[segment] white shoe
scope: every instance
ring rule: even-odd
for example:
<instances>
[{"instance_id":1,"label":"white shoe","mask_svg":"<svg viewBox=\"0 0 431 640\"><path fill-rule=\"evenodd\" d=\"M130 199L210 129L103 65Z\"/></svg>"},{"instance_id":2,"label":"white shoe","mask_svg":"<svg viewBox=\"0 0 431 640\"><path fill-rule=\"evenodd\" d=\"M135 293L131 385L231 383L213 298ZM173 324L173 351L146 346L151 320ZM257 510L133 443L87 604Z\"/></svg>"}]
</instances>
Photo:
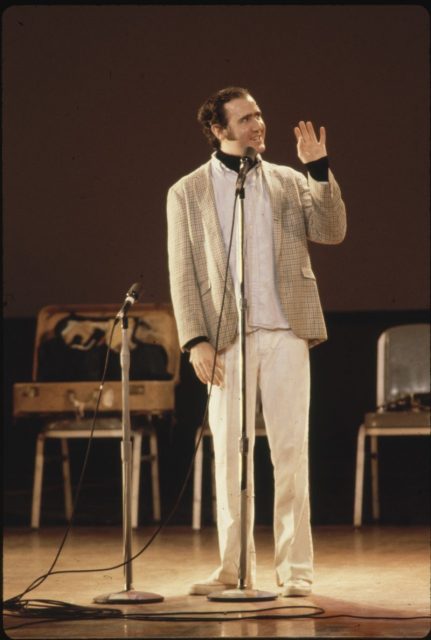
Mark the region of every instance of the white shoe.
<instances>
[{"instance_id":1,"label":"white shoe","mask_svg":"<svg viewBox=\"0 0 431 640\"><path fill-rule=\"evenodd\" d=\"M216 580L208 580L200 583L196 583L192 585L189 591L189 595L207 595L215 591L221 591L229 589L234 589L236 586L236 584L229 584Z\"/></svg>"},{"instance_id":2,"label":"white shoe","mask_svg":"<svg viewBox=\"0 0 431 640\"><path fill-rule=\"evenodd\" d=\"M298 579L296 580L290 580L285 584L282 592L282 596L287 597L305 597L311 594L312 590L311 583L305 580Z\"/></svg>"}]
</instances>

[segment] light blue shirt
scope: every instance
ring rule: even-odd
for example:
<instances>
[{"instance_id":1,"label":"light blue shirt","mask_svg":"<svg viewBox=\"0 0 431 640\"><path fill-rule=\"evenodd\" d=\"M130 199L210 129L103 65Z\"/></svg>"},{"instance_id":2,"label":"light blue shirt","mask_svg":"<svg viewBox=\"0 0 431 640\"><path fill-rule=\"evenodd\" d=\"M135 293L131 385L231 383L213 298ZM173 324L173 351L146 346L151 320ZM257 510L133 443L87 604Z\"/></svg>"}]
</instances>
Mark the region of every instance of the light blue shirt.
<instances>
[{"instance_id":1,"label":"light blue shirt","mask_svg":"<svg viewBox=\"0 0 431 640\"><path fill-rule=\"evenodd\" d=\"M289 324L282 311L276 285L273 236L273 214L268 191L263 176L260 162L248 172L245 183L244 216L244 273L245 295L247 302L247 330L251 331L258 328L273 329L288 329ZM217 212L227 253L230 240L237 173L225 166L213 153L211 163L211 173L216 203ZM238 197L233 239L229 265L234 284L238 305L240 296L238 273L239 275L238 227L240 202Z\"/></svg>"}]
</instances>

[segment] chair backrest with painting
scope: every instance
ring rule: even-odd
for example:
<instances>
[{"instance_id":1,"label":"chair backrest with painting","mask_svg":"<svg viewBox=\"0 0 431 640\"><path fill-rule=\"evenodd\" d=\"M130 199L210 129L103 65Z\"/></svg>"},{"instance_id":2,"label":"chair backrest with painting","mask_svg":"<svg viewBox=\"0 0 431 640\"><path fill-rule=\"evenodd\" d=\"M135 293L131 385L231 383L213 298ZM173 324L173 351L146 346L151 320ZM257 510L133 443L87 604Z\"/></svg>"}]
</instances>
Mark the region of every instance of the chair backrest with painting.
<instances>
[{"instance_id":1,"label":"chair backrest with painting","mask_svg":"<svg viewBox=\"0 0 431 640\"><path fill-rule=\"evenodd\" d=\"M39 313L37 325L33 372L33 379L43 382L54 381L89 381L101 379L110 338L113 330L115 314L117 310L114 305L57 305L43 308ZM170 305L136 304L129 312L127 335L130 354L130 380L170 380L178 377L179 351L175 323ZM121 326L119 322L114 326L106 378L108 380L121 380L120 358L121 342Z\"/></svg>"}]
</instances>

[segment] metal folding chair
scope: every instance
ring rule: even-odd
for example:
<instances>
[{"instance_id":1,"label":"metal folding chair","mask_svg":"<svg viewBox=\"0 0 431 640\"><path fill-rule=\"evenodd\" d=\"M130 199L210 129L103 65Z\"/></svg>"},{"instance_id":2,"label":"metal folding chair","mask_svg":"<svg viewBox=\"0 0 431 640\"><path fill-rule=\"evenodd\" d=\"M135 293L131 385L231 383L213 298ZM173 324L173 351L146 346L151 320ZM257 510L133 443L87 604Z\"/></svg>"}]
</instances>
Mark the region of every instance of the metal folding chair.
<instances>
[{"instance_id":1,"label":"metal folding chair","mask_svg":"<svg viewBox=\"0 0 431 640\"><path fill-rule=\"evenodd\" d=\"M430 383L430 324L412 324L393 327L383 332L379 338L377 348L377 411L366 414L358 432L354 505L354 526L359 527L362 523L363 495L366 442L366 438L370 437L372 506L372 518L377 521L380 516L378 454L378 438L384 436L423 436L430 435L430 416L429 405Z\"/></svg>"}]
</instances>

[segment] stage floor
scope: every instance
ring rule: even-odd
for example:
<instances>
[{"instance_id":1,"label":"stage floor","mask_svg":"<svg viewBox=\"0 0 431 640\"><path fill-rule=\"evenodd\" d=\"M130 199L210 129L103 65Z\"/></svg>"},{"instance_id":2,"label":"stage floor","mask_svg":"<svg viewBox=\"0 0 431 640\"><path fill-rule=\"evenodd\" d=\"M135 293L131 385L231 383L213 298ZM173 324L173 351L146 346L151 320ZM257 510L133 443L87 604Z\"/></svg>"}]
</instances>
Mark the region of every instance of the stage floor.
<instances>
[{"instance_id":1,"label":"stage floor","mask_svg":"<svg viewBox=\"0 0 431 640\"><path fill-rule=\"evenodd\" d=\"M205 596L187 596L189 585L206 578L217 565L218 554L215 528L209 527L197 533L186 527L166 527L147 551L133 562L133 585L136 590L161 594L165 600L160 604L110 605L127 613L176 612L209 612L213 614L243 610L251 616L256 609L307 605L324 608L326 616L343 616L315 619L284 619L288 614L309 613L306 609L277 609L265 612L273 618L254 620L243 620L245 614L234 614L236 621L153 621L120 619L42 622L21 628L10 628L27 620L6 616L3 621L9 638L67 639L122 638L232 638L248 637L309 638L315 637L409 638L426 636L430 628L430 619L403 620L371 619L376 616L387 618L430 615L430 543L428 527L368 526L356 531L350 526L314 527L315 563L315 580L312 596L305 598L278 598L271 602L247 603L210 603ZM34 579L49 569L63 535L63 528L55 527L34 531L22 528L4 529L3 595L6 599L23 591ZM122 530L117 527L78 527L73 529L55 570L105 568L122 562ZM120 591L124 588L123 569L90 573L71 573L52 576L25 597L60 600L80 605L93 606L93 598L102 594ZM274 578L272 531L269 527L257 527L256 534L259 590L279 592ZM155 529L145 526L133 533L133 553L138 552ZM370 616L370 619L350 618L346 615Z\"/></svg>"}]
</instances>

